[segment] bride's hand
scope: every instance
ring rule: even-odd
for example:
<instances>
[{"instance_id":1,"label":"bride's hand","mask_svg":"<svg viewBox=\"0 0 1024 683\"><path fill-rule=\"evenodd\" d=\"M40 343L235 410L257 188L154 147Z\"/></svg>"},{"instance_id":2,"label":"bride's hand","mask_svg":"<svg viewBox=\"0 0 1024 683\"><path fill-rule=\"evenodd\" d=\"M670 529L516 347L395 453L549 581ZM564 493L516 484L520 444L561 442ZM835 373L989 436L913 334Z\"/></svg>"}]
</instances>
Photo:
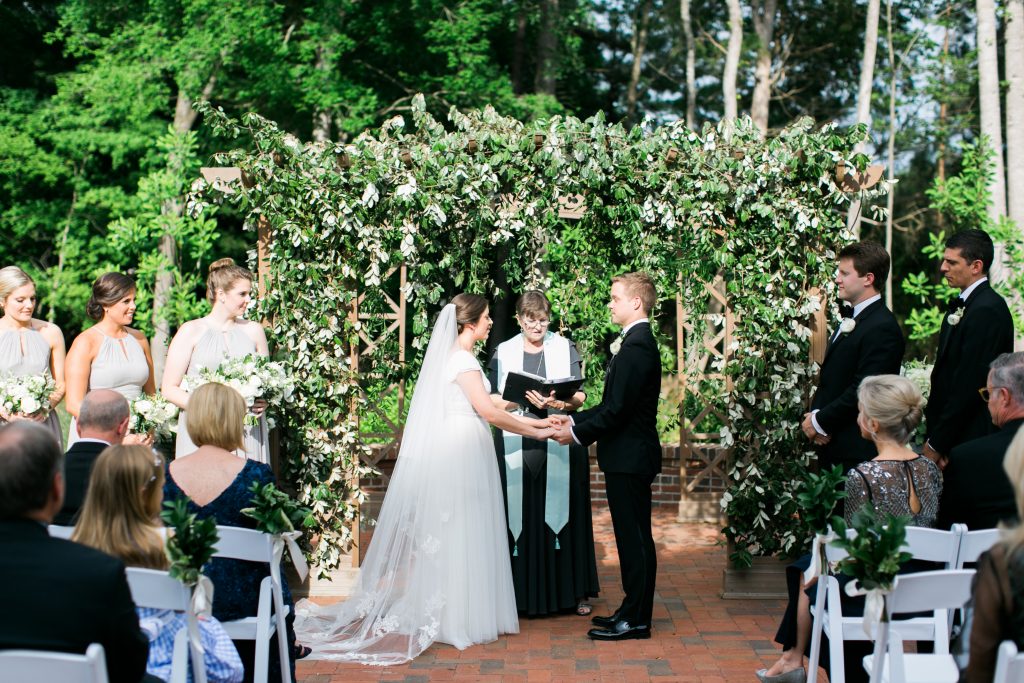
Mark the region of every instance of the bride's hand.
<instances>
[{"instance_id":1,"label":"bride's hand","mask_svg":"<svg viewBox=\"0 0 1024 683\"><path fill-rule=\"evenodd\" d=\"M557 430L549 426L539 428L537 434L533 437L538 440L545 440L551 438L556 434Z\"/></svg>"}]
</instances>

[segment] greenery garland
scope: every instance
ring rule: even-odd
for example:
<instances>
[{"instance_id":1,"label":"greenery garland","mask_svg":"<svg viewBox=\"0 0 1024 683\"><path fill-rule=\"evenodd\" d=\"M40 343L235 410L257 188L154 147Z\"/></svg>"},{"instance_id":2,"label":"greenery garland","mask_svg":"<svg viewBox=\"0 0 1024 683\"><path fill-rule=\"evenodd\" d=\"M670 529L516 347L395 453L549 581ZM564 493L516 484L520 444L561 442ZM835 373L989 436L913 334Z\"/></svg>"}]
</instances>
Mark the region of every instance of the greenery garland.
<instances>
[{"instance_id":1,"label":"greenery garland","mask_svg":"<svg viewBox=\"0 0 1024 683\"><path fill-rule=\"evenodd\" d=\"M728 415L729 425L715 425L736 456L732 489L723 502L731 522L725 531L737 549L734 560L795 550L809 535L797 516L794 489L811 458L798 426L816 368L807 360L811 319L831 290L836 249L843 241L845 196L832 182L837 162L864 167L865 158L847 159L866 129L839 132L832 124L817 130L805 119L766 141L748 118L693 132L680 123L651 129L608 124L601 115L582 121L568 116L528 125L487 109L466 113L452 110L446 126L432 118L417 96L409 120L399 116L348 144L301 142L254 113L235 120L206 103L199 107L215 133L245 146L216 156L216 163L241 167L245 181L227 195L198 180L187 205L195 217L214 203L231 202L242 211L251 230L261 218L269 227L269 293L259 301L280 360L288 364L298 383L295 406L283 425L284 464L301 502L312 509L322 537L314 558L323 567L334 566L351 537L355 478L365 472L359 458L369 450L358 430L358 415L399 380L416 376L432 319L446 299L461 289L495 296L538 285L548 290L558 319L569 329L586 362L591 397L599 396L610 326L605 305L611 275L643 269L654 275L670 317L675 293L680 291L692 317L705 311L703 283L721 275L737 322L728 364L710 369L726 374L729 384L708 382L688 387ZM410 359L401 365L394 336L364 354L356 368L349 361L362 336L375 340L392 321L383 318L355 321L347 315L357 301L361 313L386 313L399 288L391 271L403 263L408 270L404 293L412 322ZM578 222L559 218L560 200L581 193L587 210ZM660 339L667 373L676 367L673 340Z\"/></svg>"}]
</instances>

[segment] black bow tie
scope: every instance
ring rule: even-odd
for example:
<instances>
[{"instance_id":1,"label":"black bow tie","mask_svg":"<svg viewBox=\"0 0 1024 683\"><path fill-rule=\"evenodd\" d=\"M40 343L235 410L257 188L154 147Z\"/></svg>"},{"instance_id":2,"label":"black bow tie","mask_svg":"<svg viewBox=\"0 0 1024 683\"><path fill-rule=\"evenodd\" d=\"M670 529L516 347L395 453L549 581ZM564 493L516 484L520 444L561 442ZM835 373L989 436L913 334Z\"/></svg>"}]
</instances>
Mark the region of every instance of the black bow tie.
<instances>
[{"instance_id":1,"label":"black bow tie","mask_svg":"<svg viewBox=\"0 0 1024 683\"><path fill-rule=\"evenodd\" d=\"M966 304L966 300L958 296L951 299L948 303L948 311L952 313L964 308L965 308Z\"/></svg>"},{"instance_id":2,"label":"black bow tie","mask_svg":"<svg viewBox=\"0 0 1024 683\"><path fill-rule=\"evenodd\" d=\"M842 318L854 318L854 307L851 305L845 303L840 305L840 314Z\"/></svg>"}]
</instances>

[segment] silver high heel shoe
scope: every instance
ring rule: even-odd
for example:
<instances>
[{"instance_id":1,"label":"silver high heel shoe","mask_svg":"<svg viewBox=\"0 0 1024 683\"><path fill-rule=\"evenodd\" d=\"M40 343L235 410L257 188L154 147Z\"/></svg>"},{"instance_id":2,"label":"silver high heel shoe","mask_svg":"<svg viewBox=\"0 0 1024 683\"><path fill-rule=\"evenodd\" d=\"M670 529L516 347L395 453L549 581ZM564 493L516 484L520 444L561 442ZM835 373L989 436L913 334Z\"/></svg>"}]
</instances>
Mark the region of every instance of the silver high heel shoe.
<instances>
[{"instance_id":1,"label":"silver high heel shoe","mask_svg":"<svg viewBox=\"0 0 1024 683\"><path fill-rule=\"evenodd\" d=\"M762 683L806 683L806 673L805 668L801 667L785 673L772 676L766 676L767 669L762 669L755 672L755 674Z\"/></svg>"}]
</instances>

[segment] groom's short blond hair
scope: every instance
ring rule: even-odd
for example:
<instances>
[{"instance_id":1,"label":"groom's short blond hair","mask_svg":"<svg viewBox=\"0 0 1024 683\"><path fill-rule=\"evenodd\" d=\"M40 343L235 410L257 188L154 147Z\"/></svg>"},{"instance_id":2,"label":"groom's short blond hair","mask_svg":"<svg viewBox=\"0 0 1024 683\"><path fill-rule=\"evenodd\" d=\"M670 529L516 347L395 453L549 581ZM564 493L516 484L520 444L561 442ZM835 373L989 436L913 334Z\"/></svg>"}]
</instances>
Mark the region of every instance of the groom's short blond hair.
<instances>
[{"instance_id":1,"label":"groom's short blond hair","mask_svg":"<svg viewBox=\"0 0 1024 683\"><path fill-rule=\"evenodd\" d=\"M645 313L650 314L654 307L657 301L657 296L653 280L648 274L641 272L632 272L617 276L612 278L612 283L621 282L625 288L627 296L640 298Z\"/></svg>"}]
</instances>

